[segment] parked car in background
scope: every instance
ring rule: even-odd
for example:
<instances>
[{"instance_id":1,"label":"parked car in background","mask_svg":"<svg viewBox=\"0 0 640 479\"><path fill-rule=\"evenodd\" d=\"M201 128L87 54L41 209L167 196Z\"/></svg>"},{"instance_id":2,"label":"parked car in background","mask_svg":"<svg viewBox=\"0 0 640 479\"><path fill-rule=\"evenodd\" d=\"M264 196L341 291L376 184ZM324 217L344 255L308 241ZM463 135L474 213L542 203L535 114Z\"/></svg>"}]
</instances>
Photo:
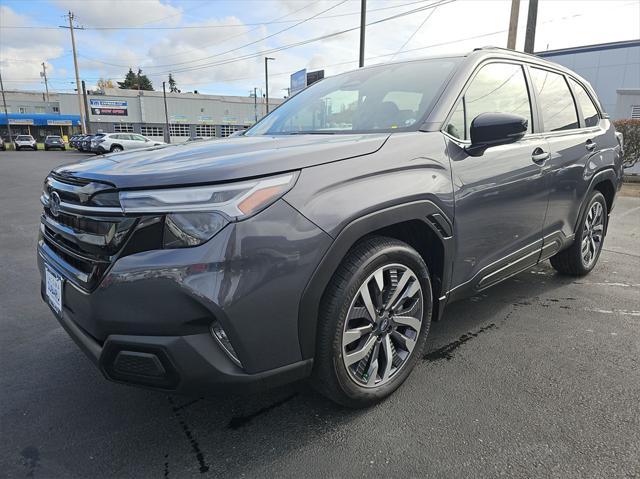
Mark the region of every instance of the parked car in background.
<instances>
[{"instance_id":1,"label":"parked car in background","mask_svg":"<svg viewBox=\"0 0 640 479\"><path fill-rule=\"evenodd\" d=\"M93 135L84 135L78 142L78 149L83 152L90 152L91 150L91 139Z\"/></svg>"},{"instance_id":2,"label":"parked car in background","mask_svg":"<svg viewBox=\"0 0 640 479\"><path fill-rule=\"evenodd\" d=\"M35 151L37 150L37 143L33 136L29 135L17 135L14 140L14 144L16 151L24 149L31 149Z\"/></svg>"},{"instance_id":3,"label":"parked car in background","mask_svg":"<svg viewBox=\"0 0 640 479\"><path fill-rule=\"evenodd\" d=\"M107 134L103 134L100 138L96 139L94 152L101 154L112 152L119 152L125 150L144 148L154 146L164 145L165 143L161 141L151 139L135 133L109 133Z\"/></svg>"},{"instance_id":4,"label":"parked car in background","mask_svg":"<svg viewBox=\"0 0 640 479\"><path fill-rule=\"evenodd\" d=\"M83 135L75 134L69 138L69 147L76 148L78 147L78 139Z\"/></svg>"},{"instance_id":5,"label":"parked car in background","mask_svg":"<svg viewBox=\"0 0 640 479\"><path fill-rule=\"evenodd\" d=\"M56 149L65 150L66 148L64 141L59 135L49 135L45 138L44 145L44 149L47 151L51 149Z\"/></svg>"},{"instance_id":6,"label":"parked car in background","mask_svg":"<svg viewBox=\"0 0 640 479\"><path fill-rule=\"evenodd\" d=\"M597 264L623 174L621 147L613 126L589 84L569 69L534 56L498 48L481 48L463 56L438 57L372 66L327 78L298 93L237 138L220 141L185 143L60 166L45 179L37 255L42 284L34 294L41 294L63 326L109 380L195 395L283 384L309 377L318 390L341 405L367 407L394 392L423 358L431 321L441 319L447 304L474 295L548 259L560 274L586 276ZM102 144L116 145L120 135L108 135Z\"/></svg>"},{"instance_id":7,"label":"parked car in background","mask_svg":"<svg viewBox=\"0 0 640 479\"><path fill-rule=\"evenodd\" d=\"M3 137L0 137L0 149L1 151L5 151L6 150L6 146L5 141Z\"/></svg>"},{"instance_id":8,"label":"parked car in background","mask_svg":"<svg viewBox=\"0 0 640 479\"><path fill-rule=\"evenodd\" d=\"M90 141L89 150L94 153L98 153L97 147L102 138L107 134L104 133L98 133L93 135L90 139Z\"/></svg>"}]
</instances>

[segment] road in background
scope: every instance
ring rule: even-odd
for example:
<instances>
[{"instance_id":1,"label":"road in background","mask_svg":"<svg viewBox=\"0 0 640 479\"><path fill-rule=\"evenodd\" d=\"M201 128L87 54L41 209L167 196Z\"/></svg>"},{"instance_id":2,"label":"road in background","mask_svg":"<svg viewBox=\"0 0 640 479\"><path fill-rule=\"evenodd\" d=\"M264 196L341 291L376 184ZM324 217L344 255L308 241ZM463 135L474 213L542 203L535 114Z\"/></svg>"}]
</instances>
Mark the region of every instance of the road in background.
<instances>
[{"instance_id":1,"label":"road in background","mask_svg":"<svg viewBox=\"0 0 640 479\"><path fill-rule=\"evenodd\" d=\"M53 166L88 156L74 152L0 152L0 437L0 477L268 477L433 476L466 477L507 475L525 477L633 477L640 474L640 237L640 198L619 197L599 264L589 276L580 279L557 276L546 262L470 299L448 306L445 319L433 325L427 353L405 384L387 401L366 411L345 410L328 402L303 383L255 395L206 399L178 397L107 382L61 328L40 298L35 247L40 210L39 197L44 177Z\"/></svg>"}]
</instances>

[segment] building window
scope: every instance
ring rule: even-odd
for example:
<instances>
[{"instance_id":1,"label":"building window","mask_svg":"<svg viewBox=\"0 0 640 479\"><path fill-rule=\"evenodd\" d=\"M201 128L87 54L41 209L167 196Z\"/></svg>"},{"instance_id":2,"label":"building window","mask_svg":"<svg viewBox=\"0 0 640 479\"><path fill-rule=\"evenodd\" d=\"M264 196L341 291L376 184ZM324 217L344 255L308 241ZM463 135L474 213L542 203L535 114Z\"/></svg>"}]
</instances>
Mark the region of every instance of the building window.
<instances>
[{"instance_id":1,"label":"building window","mask_svg":"<svg viewBox=\"0 0 640 479\"><path fill-rule=\"evenodd\" d=\"M22 106L17 109L20 111L17 111L21 114L26 114L27 112L27 107L24 107Z\"/></svg>"},{"instance_id":2,"label":"building window","mask_svg":"<svg viewBox=\"0 0 640 479\"><path fill-rule=\"evenodd\" d=\"M220 128L221 133L221 137L226 137L239 130L243 130L247 128L241 125L221 125Z\"/></svg>"},{"instance_id":3,"label":"building window","mask_svg":"<svg viewBox=\"0 0 640 479\"><path fill-rule=\"evenodd\" d=\"M58 106L53 106L52 108L54 113L59 113L59 111L60 111Z\"/></svg>"},{"instance_id":4,"label":"building window","mask_svg":"<svg viewBox=\"0 0 640 479\"><path fill-rule=\"evenodd\" d=\"M43 106L35 106L35 113L42 114L44 114L46 112L46 108Z\"/></svg>"},{"instance_id":5,"label":"building window","mask_svg":"<svg viewBox=\"0 0 640 479\"><path fill-rule=\"evenodd\" d=\"M196 125L196 129L195 129L197 138L198 137L214 137L215 135L215 126L213 125Z\"/></svg>"},{"instance_id":6,"label":"building window","mask_svg":"<svg viewBox=\"0 0 640 479\"><path fill-rule=\"evenodd\" d=\"M163 128L159 127L143 126L141 128L141 134L145 136L154 136L161 137L164 135Z\"/></svg>"},{"instance_id":7,"label":"building window","mask_svg":"<svg viewBox=\"0 0 640 479\"><path fill-rule=\"evenodd\" d=\"M114 125L114 132L119 133L129 133L134 131L133 129L133 125L130 123L117 123L115 124Z\"/></svg>"},{"instance_id":8,"label":"building window","mask_svg":"<svg viewBox=\"0 0 640 479\"><path fill-rule=\"evenodd\" d=\"M170 126L169 131L171 136L190 136L190 125L186 124L170 124Z\"/></svg>"}]
</instances>

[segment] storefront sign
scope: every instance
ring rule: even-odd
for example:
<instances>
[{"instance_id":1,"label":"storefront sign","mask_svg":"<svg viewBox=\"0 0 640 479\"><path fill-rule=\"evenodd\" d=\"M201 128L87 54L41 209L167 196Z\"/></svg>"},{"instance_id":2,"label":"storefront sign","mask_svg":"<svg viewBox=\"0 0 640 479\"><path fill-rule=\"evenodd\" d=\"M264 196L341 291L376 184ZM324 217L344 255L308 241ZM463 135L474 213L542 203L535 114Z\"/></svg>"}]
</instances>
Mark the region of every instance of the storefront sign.
<instances>
[{"instance_id":1,"label":"storefront sign","mask_svg":"<svg viewBox=\"0 0 640 479\"><path fill-rule=\"evenodd\" d=\"M121 100L90 99L91 114L97 115L128 116L128 102Z\"/></svg>"},{"instance_id":2,"label":"storefront sign","mask_svg":"<svg viewBox=\"0 0 640 479\"><path fill-rule=\"evenodd\" d=\"M34 125L34 120L32 119L15 119L9 118L7 122L11 125Z\"/></svg>"},{"instance_id":3,"label":"storefront sign","mask_svg":"<svg viewBox=\"0 0 640 479\"><path fill-rule=\"evenodd\" d=\"M187 116L183 115L171 115L170 118L170 123L188 123L188 119Z\"/></svg>"},{"instance_id":4,"label":"storefront sign","mask_svg":"<svg viewBox=\"0 0 640 479\"><path fill-rule=\"evenodd\" d=\"M70 120L47 120L47 125L52 126L70 126L72 125L72 121Z\"/></svg>"},{"instance_id":5,"label":"storefront sign","mask_svg":"<svg viewBox=\"0 0 640 479\"><path fill-rule=\"evenodd\" d=\"M294 73L290 77L290 95L292 96L307 87L307 72L305 68Z\"/></svg>"},{"instance_id":6,"label":"storefront sign","mask_svg":"<svg viewBox=\"0 0 640 479\"><path fill-rule=\"evenodd\" d=\"M199 116L199 122L205 124L213 124L214 122L213 117L211 116Z\"/></svg>"}]
</instances>

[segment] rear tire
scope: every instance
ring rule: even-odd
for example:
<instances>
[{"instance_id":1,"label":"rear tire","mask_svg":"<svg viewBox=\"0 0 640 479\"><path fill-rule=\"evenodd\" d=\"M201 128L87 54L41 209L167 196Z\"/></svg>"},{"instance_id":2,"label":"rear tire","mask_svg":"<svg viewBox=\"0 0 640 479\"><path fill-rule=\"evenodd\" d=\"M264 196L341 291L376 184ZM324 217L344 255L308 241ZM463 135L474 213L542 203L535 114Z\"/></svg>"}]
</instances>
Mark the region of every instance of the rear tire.
<instances>
[{"instance_id":1,"label":"rear tire","mask_svg":"<svg viewBox=\"0 0 640 479\"><path fill-rule=\"evenodd\" d=\"M110 152L119 152L123 151L123 149L122 147L118 145L115 145L111 147Z\"/></svg>"},{"instance_id":2,"label":"rear tire","mask_svg":"<svg viewBox=\"0 0 640 479\"><path fill-rule=\"evenodd\" d=\"M603 195L598 191L593 191L589 197L585 211L577 229L573 244L568 248L550 258L551 265L560 273L572 276L583 276L589 273L595 266L601 253L607 227L608 217L607 204Z\"/></svg>"},{"instance_id":3,"label":"rear tire","mask_svg":"<svg viewBox=\"0 0 640 479\"><path fill-rule=\"evenodd\" d=\"M404 242L384 237L373 237L360 241L346 256L332 278L322 299L312 380L315 388L328 398L344 406L358 408L373 405L393 393L405 380L423 353L430 325L433 302L429 269L418 252Z\"/></svg>"}]
</instances>

